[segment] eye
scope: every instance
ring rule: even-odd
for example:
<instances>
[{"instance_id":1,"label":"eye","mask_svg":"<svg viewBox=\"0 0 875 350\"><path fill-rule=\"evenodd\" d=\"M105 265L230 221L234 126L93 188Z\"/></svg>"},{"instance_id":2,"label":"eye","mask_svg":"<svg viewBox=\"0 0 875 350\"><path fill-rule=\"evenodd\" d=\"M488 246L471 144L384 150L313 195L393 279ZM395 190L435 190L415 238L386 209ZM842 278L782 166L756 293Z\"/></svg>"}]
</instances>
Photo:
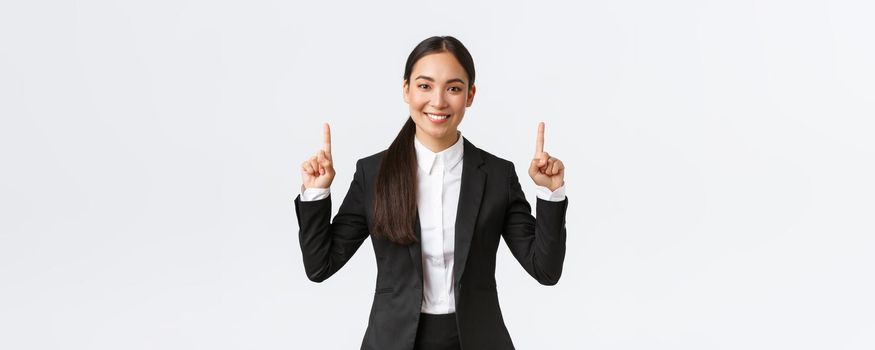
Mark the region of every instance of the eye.
<instances>
[{"instance_id":1,"label":"eye","mask_svg":"<svg viewBox=\"0 0 875 350\"><path fill-rule=\"evenodd\" d=\"M461 88L454 86L455 87L451 87L450 90L456 92L460 92L461 90Z\"/></svg>"},{"instance_id":2,"label":"eye","mask_svg":"<svg viewBox=\"0 0 875 350\"><path fill-rule=\"evenodd\" d=\"M418 87L422 89L427 89L429 86L426 84L419 84Z\"/></svg>"}]
</instances>

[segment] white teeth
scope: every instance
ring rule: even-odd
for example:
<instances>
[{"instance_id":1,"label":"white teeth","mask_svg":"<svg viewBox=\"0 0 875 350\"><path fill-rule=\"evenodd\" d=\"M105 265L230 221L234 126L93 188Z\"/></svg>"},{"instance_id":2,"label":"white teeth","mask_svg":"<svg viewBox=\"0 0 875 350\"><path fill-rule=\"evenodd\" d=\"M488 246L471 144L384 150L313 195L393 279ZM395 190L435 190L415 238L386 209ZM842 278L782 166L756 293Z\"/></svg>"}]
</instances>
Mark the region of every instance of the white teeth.
<instances>
[{"instance_id":1,"label":"white teeth","mask_svg":"<svg viewBox=\"0 0 875 350\"><path fill-rule=\"evenodd\" d=\"M441 120L445 119L449 117L448 115L446 116L439 116L426 113L427 117L432 120Z\"/></svg>"}]
</instances>

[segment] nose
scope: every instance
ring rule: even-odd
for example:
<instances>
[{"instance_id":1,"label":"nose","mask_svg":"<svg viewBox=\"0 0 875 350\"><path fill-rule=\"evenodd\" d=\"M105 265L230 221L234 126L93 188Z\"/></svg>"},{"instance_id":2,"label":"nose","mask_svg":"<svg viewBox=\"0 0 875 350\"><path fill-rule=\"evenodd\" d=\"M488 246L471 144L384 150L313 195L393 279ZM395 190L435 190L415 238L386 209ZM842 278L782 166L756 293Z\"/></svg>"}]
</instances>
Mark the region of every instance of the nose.
<instances>
[{"instance_id":1,"label":"nose","mask_svg":"<svg viewBox=\"0 0 875 350\"><path fill-rule=\"evenodd\" d=\"M437 109L442 109L446 107L447 107L446 95L445 97L444 92L444 91L438 89L434 89L434 94L431 99L431 106Z\"/></svg>"}]
</instances>

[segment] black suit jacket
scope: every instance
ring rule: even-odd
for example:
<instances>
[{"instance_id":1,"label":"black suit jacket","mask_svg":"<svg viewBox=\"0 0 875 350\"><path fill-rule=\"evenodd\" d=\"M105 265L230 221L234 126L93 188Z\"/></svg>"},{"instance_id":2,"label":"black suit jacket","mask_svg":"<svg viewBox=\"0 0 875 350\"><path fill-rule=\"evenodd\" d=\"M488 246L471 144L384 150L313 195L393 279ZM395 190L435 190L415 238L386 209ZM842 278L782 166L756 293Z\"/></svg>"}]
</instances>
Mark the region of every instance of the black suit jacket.
<instances>
[{"instance_id":1,"label":"black suit jacket","mask_svg":"<svg viewBox=\"0 0 875 350\"><path fill-rule=\"evenodd\" d=\"M503 237L509 249L525 270L541 284L552 285L557 284L562 271L566 246L565 217L568 201L554 202L537 199L536 218L531 215L531 207L525 198L512 163L479 149L465 139L461 185L455 228L454 272L456 316L462 349L514 349L512 341L504 323L499 305L494 274L499 240ZM306 274L313 282L321 282L336 273L352 256L369 235L373 216L372 204L375 181L384 151L357 161L353 180L336 216L331 222L331 197L315 201L302 202L299 195L294 202L300 230L299 235ZM361 349L413 350L422 301L422 271L421 248L418 242L406 247L383 239L372 239L378 270L372 307ZM420 238L418 216L414 234Z\"/></svg>"}]
</instances>

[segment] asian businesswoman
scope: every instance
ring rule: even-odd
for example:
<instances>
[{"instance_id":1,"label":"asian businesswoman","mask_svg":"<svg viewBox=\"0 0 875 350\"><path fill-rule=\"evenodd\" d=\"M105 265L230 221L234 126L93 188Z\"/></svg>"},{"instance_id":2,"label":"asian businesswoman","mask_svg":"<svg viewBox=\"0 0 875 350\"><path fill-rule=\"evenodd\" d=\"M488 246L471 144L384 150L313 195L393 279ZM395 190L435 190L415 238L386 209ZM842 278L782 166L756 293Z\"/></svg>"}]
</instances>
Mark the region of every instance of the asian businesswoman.
<instances>
[{"instance_id":1,"label":"asian businesswoman","mask_svg":"<svg viewBox=\"0 0 875 350\"><path fill-rule=\"evenodd\" d=\"M530 275L543 285L556 285L562 272L566 247L565 215L568 203L564 185L564 163L544 152L544 123L538 125L534 156L527 170L538 189L535 217L521 187L513 163L480 149L464 137L458 129L467 107L471 106L476 91L473 59L461 42L451 36L435 37L420 42L408 56L403 76L402 95L410 110L406 123L388 149L358 160L351 184L337 214L331 220L332 202L329 190L335 174L332 162L329 125L324 124L324 147L301 165L302 192L294 201L305 272L310 281L321 282L336 273L354 254L366 238L371 237L378 269L371 311L360 349L386 350L437 349L514 349L500 310L495 275L497 247L502 237L515 258Z\"/></svg>"}]
</instances>

